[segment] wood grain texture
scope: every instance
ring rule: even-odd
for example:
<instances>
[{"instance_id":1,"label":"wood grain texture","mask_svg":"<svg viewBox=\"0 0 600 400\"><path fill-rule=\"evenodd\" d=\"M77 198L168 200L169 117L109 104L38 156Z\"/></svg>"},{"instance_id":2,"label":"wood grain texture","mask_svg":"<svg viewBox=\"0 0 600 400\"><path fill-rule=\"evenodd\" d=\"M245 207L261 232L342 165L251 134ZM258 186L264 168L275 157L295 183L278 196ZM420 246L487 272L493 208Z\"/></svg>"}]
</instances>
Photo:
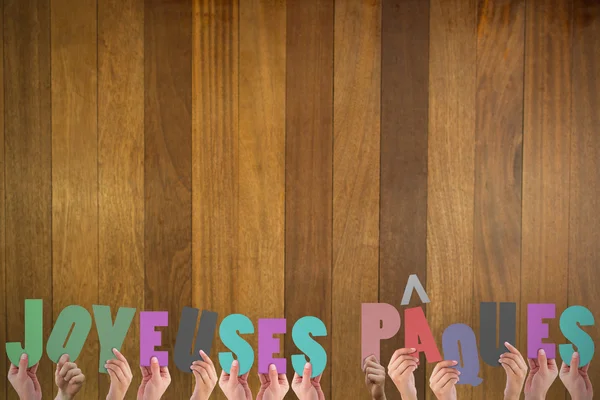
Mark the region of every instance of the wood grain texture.
<instances>
[{"instance_id":1,"label":"wood grain texture","mask_svg":"<svg viewBox=\"0 0 600 400\"><path fill-rule=\"evenodd\" d=\"M381 129L380 252L379 301L394 305L402 315L404 309L401 305L404 289L410 275L415 273L425 287L427 282L427 162L429 59L429 3L418 0L382 0L381 97ZM382 364L387 366L395 350L404 347L404 327L391 339L382 342L381 349ZM426 390L425 367L415 370L415 383L419 398L424 398ZM400 400L400 396L389 376L386 383L388 400ZM415 307L423 305L416 294L407 307ZM421 356L421 365L425 366L425 357Z\"/></svg>"},{"instance_id":2,"label":"wood grain texture","mask_svg":"<svg viewBox=\"0 0 600 400\"><path fill-rule=\"evenodd\" d=\"M192 278L191 258L192 232L192 151L192 1L166 2L162 0L146 0L145 5L145 47L144 51L145 69L145 169L144 173L145 201L145 271L146 275L145 298L145 310L169 310L169 326L162 329L162 348L168 350L171 362L182 309L192 304L191 288ZM185 398L191 395L193 374L179 371L170 361L172 382L165 394L166 398Z\"/></svg>"},{"instance_id":3,"label":"wood grain texture","mask_svg":"<svg viewBox=\"0 0 600 400\"><path fill-rule=\"evenodd\" d=\"M432 0L431 5L430 33L428 172L427 246L427 287L431 302L428 306L428 319L435 339L441 351L441 335L448 326L459 322L473 327L473 223L475 123L476 67L476 2L472 0ZM472 386L457 385L458 398L472 399ZM435 364L427 364L427 376L430 376ZM432 392L428 391L428 399L433 398Z\"/></svg>"},{"instance_id":4,"label":"wood grain texture","mask_svg":"<svg viewBox=\"0 0 600 400\"><path fill-rule=\"evenodd\" d=\"M0 343L5 343L7 330L8 328L6 311L6 288L5 281L6 275L5 252L5 199L6 195L5 186L5 163L4 140L4 67L3 63L4 53L4 0L0 0L0 61L0 94L0 293L0 319L3 323L5 327L0 328ZM8 372L7 367L9 362L7 359L5 351L0 351L0 377L6 377ZM0 399L5 400L7 393L7 384L0 391Z\"/></svg>"},{"instance_id":5,"label":"wood grain texture","mask_svg":"<svg viewBox=\"0 0 600 400\"><path fill-rule=\"evenodd\" d=\"M356 398L357 394L365 392L364 375L360 369L361 363L361 303L378 302L379 234L380 118L381 53L381 1L367 2L360 0L336 2L335 12L334 63L334 87L333 194L333 268L331 344L330 362L328 367L331 371L332 399Z\"/></svg>"},{"instance_id":6,"label":"wood grain texture","mask_svg":"<svg viewBox=\"0 0 600 400\"><path fill-rule=\"evenodd\" d=\"M53 0L51 10L52 107L52 273L54 322L65 307L76 304L92 312L92 305L98 303L98 186L97 85L97 47L96 0ZM99 347L96 329L91 329L79 357L75 361L86 377L86 384L82 386L78 396L91 399L98 397L98 355Z\"/></svg>"},{"instance_id":7,"label":"wood grain texture","mask_svg":"<svg viewBox=\"0 0 600 400\"><path fill-rule=\"evenodd\" d=\"M286 317L292 326L299 318L310 315L321 319L328 328L328 337L317 338L327 353L331 355L332 253L332 230L333 103L333 43L334 8L333 0L289 0L287 4L287 62L286 123L287 127L286 144L286 214L285 243L286 277L285 296ZM290 335L286 335L285 347L289 379L293 377L291 355L298 352ZM326 398L331 398L331 368L329 364L323 374L321 382ZM296 398L291 390L286 398Z\"/></svg>"},{"instance_id":8,"label":"wood grain texture","mask_svg":"<svg viewBox=\"0 0 600 400\"><path fill-rule=\"evenodd\" d=\"M547 342L561 343L565 340L559 328L559 316L567 305L567 296L569 228L569 172L571 125L571 43L572 17L571 2L567 0L534 0L527 3L525 43L524 113L522 232L522 266L521 281L529 284L521 290L521 330L520 343L526 343L527 303L555 303L557 319L549 320L550 336ZM552 400L565 398L564 387L557 378L546 398ZM561 362L558 356L557 363Z\"/></svg>"},{"instance_id":9,"label":"wood grain texture","mask_svg":"<svg viewBox=\"0 0 600 400\"><path fill-rule=\"evenodd\" d=\"M192 144L193 204L192 208L193 248L193 303L195 307L219 312L218 324L228 315L237 312L239 292L244 285L236 276L238 269L238 173L239 147L238 123L238 82L239 10L237 0L224 1L212 0L195 0L193 24L193 133ZM218 337L218 330L210 353L220 374L218 352L227 351ZM216 388L212 396L218 399L225 399L223 392ZM244 288L256 295L255 288Z\"/></svg>"},{"instance_id":10,"label":"wood grain texture","mask_svg":"<svg viewBox=\"0 0 600 400\"><path fill-rule=\"evenodd\" d=\"M518 0L505 0L498 2L480 0L478 4L477 29L477 80L476 125L473 262L474 277L473 326L480 345L480 302L516 302L518 316L521 285L521 202L523 106L524 32L525 4ZM490 366L480 359L481 371L479 376L485 381L473 389L473 398L492 398L503 392L506 384L506 372L500 365ZM525 355L526 342L513 343Z\"/></svg>"},{"instance_id":11,"label":"wood grain texture","mask_svg":"<svg viewBox=\"0 0 600 400\"><path fill-rule=\"evenodd\" d=\"M284 290L285 286L284 267L285 169L285 101L286 61L285 57L286 31L286 2L281 0L243 0L239 6L239 126L245 129L239 129L238 172L238 249L237 272L234 277L235 301L235 311L248 316L257 327L259 318L284 318ZM255 395L259 392L260 382L256 377L258 370L258 357L251 371L250 387ZM258 334L249 337L249 342L258 353ZM284 357L284 337L281 333L279 354L274 357Z\"/></svg>"},{"instance_id":12,"label":"wood grain texture","mask_svg":"<svg viewBox=\"0 0 600 400\"><path fill-rule=\"evenodd\" d=\"M110 305L114 320L119 307L135 307L137 311L121 349L129 364L135 377L125 398L135 399L138 385L141 379L139 368L139 312L144 310L144 86L144 0L98 0L98 138L99 272L99 304ZM99 377L99 398L106 398L110 384L110 377L106 374ZM178 324L172 320L170 324Z\"/></svg>"},{"instance_id":13,"label":"wood grain texture","mask_svg":"<svg viewBox=\"0 0 600 400\"><path fill-rule=\"evenodd\" d=\"M600 137L597 132L600 122L598 111L600 107L600 54L597 50L600 46L600 3L594 1L576 0L574 4L574 25L572 70L572 128L570 157L571 161L570 190L569 260L568 305L582 305L588 308L597 320L600 313L600 298L596 283L600 254L598 245L600 239ZM592 383L600 382L600 369L593 365L588 372ZM594 340L600 337L600 329L597 325L583 328Z\"/></svg>"},{"instance_id":14,"label":"wood grain texture","mask_svg":"<svg viewBox=\"0 0 600 400\"><path fill-rule=\"evenodd\" d=\"M7 341L24 342L24 302L26 298L44 299L44 338L47 339L52 327L52 292L51 173L52 144L51 140L50 11L48 2L40 1L4 0L4 96L6 100L4 114L6 215L5 230L10 233L5 239ZM45 396L51 398L54 368L50 360L43 356L37 373ZM17 399L16 391L9 387L7 399Z\"/></svg>"}]
</instances>

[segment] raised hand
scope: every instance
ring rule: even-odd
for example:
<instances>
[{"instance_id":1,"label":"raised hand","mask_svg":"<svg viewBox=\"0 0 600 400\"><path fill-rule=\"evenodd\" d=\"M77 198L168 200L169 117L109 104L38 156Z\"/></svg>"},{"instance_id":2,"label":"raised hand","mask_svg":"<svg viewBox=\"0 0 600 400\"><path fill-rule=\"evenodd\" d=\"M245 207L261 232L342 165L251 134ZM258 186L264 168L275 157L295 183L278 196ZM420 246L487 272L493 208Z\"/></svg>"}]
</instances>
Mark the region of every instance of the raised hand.
<instances>
[{"instance_id":1,"label":"raised hand","mask_svg":"<svg viewBox=\"0 0 600 400\"><path fill-rule=\"evenodd\" d=\"M403 348L395 351L388 366L388 374L394 383L400 393L403 400L417 400L417 391L415 386L414 371L418 368L419 362L419 358L411 355L417 351L413 348Z\"/></svg>"},{"instance_id":2,"label":"raised hand","mask_svg":"<svg viewBox=\"0 0 600 400\"><path fill-rule=\"evenodd\" d=\"M190 368L192 371L196 382L194 391L191 397L191 400L208 400L210 395L217 383L218 379L215 367L212 361L206 353L202 349L199 353L203 361L199 360L193 362Z\"/></svg>"},{"instance_id":3,"label":"raised hand","mask_svg":"<svg viewBox=\"0 0 600 400\"><path fill-rule=\"evenodd\" d=\"M459 380L460 371L452 367L458 365L457 361L442 361L437 364L434 369L430 378L430 387L438 400L457 400L456 384Z\"/></svg>"},{"instance_id":4,"label":"raised hand","mask_svg":"<svg viewBox=\"0 0 600 400\"><path fill-rule=\"evenodd\" d=\"M586 366L579 368L580 357L578 353L574 351L571 361L570 366L568 366L563 362L559 373L560 378L573 400L591 400L593 397L593 391L591 382L588 375L589 363Z\"/></svg>"},{"instance_id":5,"label":"raised hand","mask_svg":"<svg viewBox=\"0 0 600 400\"><path fill-rule=\"evenodd\" d=\"M142 374L142 381L138 390L137 400L159 400L164 394L171 382L171 379L168 367L160 367L157 357L152 357L150 367L146 366L140 366Z\"/></svg>"},{"instance_id":6,"label":"raised hand","mask_svg":"<svg viewBox=\"0 0 600 400\"><path fill-rule=\"evenodd\" d=\"M320 385L321 375L311 379L312 371L312 365L306 362L302 377L295 373L292 383L292 389L298 398L300 400L325 400L325 397Z\"/></svg>"},{"instance_id":7,"label":"raised hand","mask_svg":"<svg viewBox=\"0 0 600 400\"><path fill-rule=\"evenodd\" d=\"M118 358L107 360L105 367L110 377L110 388L106 400L123 400L132 380L133 375L130 367L126 359L117 349L113 349L113 354Z\"/></svg>"},{"instance_id":8,"label":"raised hand","mask_svg":"<svg viewBox=\"0 0 600 400\"><path fill-rule=\"evenodd\" d=\"M385 367L382 366L374 355L371 355L364 359L363 367L363 371L365 375L365 383L373 400L386 400L385 391L385 384L386 374Z\"/></svg>"},{"instance_id":9,"label":"raised hand","mask_svg":"<svg viewBox=\"0 0 600 400\"><path fill-rule=\"evenodd\" d=\"M289 383L285 374L279 374L275 365L271 364L269 367L269 374L259 374L259 377L261 384L260 390L257 396L256 400L282 400L290 389Z\"/></svg>"},{"instance_id":10,"label":"raised hand","mask_svg":"<svg viewBox=\"0 0 600 400\"><path fill-rule=\"evenodd\" d=\"M17 393L20 399L34 400L38 400L42 398L42 394L40 385L36 375L39 364L36 364L30 368L27 368L28 364L28 358L27 354L22 354L21 358L20 358L18 367L12 364L9 366L8 379L14 389Z\"/></svg>"},{"instance_id":11,"label":"raised hand","mask_svg":"<svg viewBox=\"0 0 600 400\"><path fill-rule=\"evenodd\" d=\"M507 342L505 342L505 346L509 351L505 353L501 354L499 361L506 373L507 379L504 394L504 399L507 400L520 399L520 395L526 378L528 369L524 359L520 352L513 346Z\"/></svg>"},{"instance_id":12,"label":"raised hand","mask_svg":"<svg viewBox=\"0 0 600 400\"><path fill-rule=\"evenodd\" d=\"M558 368L555 360L553 359L548 360L544 350L540 348L537 359L528 359L530 371L525 383L525 399L540 400L545 399L548 390L558 375Z\"/></svg>"},{"instance_id":13,"label":"raised hand","mask_svg":"<svg viewBox=\"0 0 600 400\"><path fill-rule=\"evenodd\" d=\"M60 358L55 371L55 382L59 390L56 399L59 400L68 400L73 399L80 390L85 380L85 377L75 363L69 361L70 359L68 354L64 354Z\"/></svg>"},{"instance_id":14,"label":"raised hand","mask_svg":"<svg viewBox=\"0 0 600 400\"><path fill-rule=\"evenodd\" d=\"M238 360L234 360L230 370L230 374L228 374L223 370L218 384L228 400L252 400L252 394L248 384L248 373L238 377L239 370L240 368Z\"/></svg>"}]
</instances>

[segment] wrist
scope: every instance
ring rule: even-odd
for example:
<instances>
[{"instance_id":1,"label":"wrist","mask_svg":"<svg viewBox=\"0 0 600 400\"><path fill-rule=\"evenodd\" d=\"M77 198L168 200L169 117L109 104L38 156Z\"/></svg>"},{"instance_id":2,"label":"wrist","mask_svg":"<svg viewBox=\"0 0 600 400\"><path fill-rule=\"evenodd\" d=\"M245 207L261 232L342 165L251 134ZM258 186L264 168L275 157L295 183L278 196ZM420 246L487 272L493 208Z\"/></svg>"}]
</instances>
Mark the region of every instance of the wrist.
<instances>
[{"instance_id":1,"label":"wrist","mask_svg":"<svg viewBox=\"0 0 600 400\"><path fill-rule=\"evenodd\" d=\"M404 400L417 400L417 398L416 393L410 392L400 392L401 399Z\"/></svg>"},{"instance_id":2,"label":"wrist","mask_svg":"<svg viewBox=\"0 0 600 400\"><path fill-rule=\"evenodd\" d=\"M376 395L372 397L372 400L387 400L385 394L380 394L382 395Z\"/></svg>"},{"instance_id":3,"label":"wrist","mask_svg":"<svg viewBox=\"0 0 600 400\"><path fill-rule=\"evenodd\" d=\"M545 400L545 393L543 394L525 394L525 400Z\"/></svg>"},{"instance_id":4,"label":"wrist","mask_svg":"<svg viewBox=\"0 0 600 400\"><path fill-rule=\"evenodd\" d=\"M56 400L72 400L72 397L63 392L59 389L58 393L55 399Z\"/></svg>"}]
</instances>

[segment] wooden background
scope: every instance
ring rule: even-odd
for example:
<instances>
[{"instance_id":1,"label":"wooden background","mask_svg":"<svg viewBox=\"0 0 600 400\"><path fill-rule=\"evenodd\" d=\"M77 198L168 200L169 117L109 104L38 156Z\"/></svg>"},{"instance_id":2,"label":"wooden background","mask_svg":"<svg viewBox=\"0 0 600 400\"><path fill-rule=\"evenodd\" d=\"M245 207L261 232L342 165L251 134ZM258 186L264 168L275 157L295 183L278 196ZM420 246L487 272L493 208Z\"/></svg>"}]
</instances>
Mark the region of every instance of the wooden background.
<instances>
[{"instance_id":1,"label":"wooden background","mask_svg":"<svg viewBox=\"0 0 600 400\"><path fill-rule=\"evenodd\" d=\"M44 298L46 339L60 310L69 304L125 306L170 312L170 326L162 332L166 349L173 350L181 309L187 305L219 312L219 319L235 311L254 319L286 316L289 330L300 316L316 315L326 323L330 336L319 339L330 355L322 383L328 399L368 399L360 366L360 305L364 302L387 302L399 307L408 275L417 273L432 300L425 310L440 348L442 331L452 323L468 323L478 332L479 301L517 301L520 349L526 353L526 303L556 302L557 318L550 326L554 343L566 342L558 328L558 317L568 305L582 304L600 318L600 113L600 3L595 0L50 0L1 0L0 81L0 202L0 342L22 340L24 298ZM98 374L98 343L94 327L78 363L88 377L80 399L105 398L109 377ZM459 399L501 399L505 378L503 368L482 366L483 385L459 388ZM190 398L193 376L179 372L171 361L173 380L165 399ZM124 351L134 368L138 361L139 330L137 317L127 336ZM45 397L50 397L54 367L44 354L39 373ZM383 345L383 363L404 343L401 333ZM426 386L433 364L417 371L418 392L431 394ZM566 399L566 392L557 378L547 399ZM285 355L297 353L289 333L284 340ZM4 379L0 399L17 398ZM128 398L134 399L141 374L137 368ZM600 385L600 367L592 362L592 383ZM0 351L0 375L5 376L8 362ZM258 386L255 363L250 380L255 394ZM400 398L388 381L388 400ZM600 329L586 329L598 341ZM212 397L223 399L218 387Z\"/></svg>"}]
</instances>

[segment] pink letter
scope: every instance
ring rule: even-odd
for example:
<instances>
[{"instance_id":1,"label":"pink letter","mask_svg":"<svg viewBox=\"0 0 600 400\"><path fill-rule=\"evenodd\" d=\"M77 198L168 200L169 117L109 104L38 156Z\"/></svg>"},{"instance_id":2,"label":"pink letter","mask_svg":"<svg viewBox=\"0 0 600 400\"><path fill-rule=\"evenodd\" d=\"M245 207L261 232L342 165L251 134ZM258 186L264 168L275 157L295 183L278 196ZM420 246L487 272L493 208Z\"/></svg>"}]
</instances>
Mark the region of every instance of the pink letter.
<instances>
[{"instance_id":1,"label":"pink letter","mask_svg":"<svg viewBox=\"0 0 600 400\"><path fill-rule=\"evenodd\" d=\"M258 371L260 374L264 374L268 373L270 363L276 366L278 374L286 374L286 358L273 358L273 354L280 353L281 351L279 338L273 337L273 334L282 334L286 333L286 319L259 319L258 324L258 332L259 336L258 345L258 352L259 356L258 365Z\"/></svg>"},{"instance_id":2,"label":"pink letter","mask_svg":"<svg viewBox=\"0 0 600 400\"><path fill-rule=\"evenodd\" d=\"M552 343L543 343L542 340L549 337L549 326L541 320L555 317L556 304L528 304L528 312L527 316L528 326L528 338L527 357L533 359L537 359L538 351L543 348L548 359L555 359L556 345Z\"/></svg>"},{"instance_id":3,"label":"pink letter","mask_svg":"<svg viewBox=\"0 0 600 400\"><path fill-rule=\"evenodd\" d=\"M168 312L140 312L140 366L150 366L150 361L152 357L157 357L160 366L168 366L168 351L156 351L154 348L161 345L161 332L155 330L155 326L168 326Z\"/></svg>"},{"instance_id":4,"label":"pink letter","mask_svg":"<svg viewBox=\"0 0 600 400\"><path fill-rule=\"evenodd\" d=\"M361 368L366 357L373 355L381 362L380 357L380 339L388 339L394 336L400 328L401 324L400 315L396 308L389 304L385 303L362 303L362 332L361 336L362 348Z\"/></svg>"}]
</instances>

